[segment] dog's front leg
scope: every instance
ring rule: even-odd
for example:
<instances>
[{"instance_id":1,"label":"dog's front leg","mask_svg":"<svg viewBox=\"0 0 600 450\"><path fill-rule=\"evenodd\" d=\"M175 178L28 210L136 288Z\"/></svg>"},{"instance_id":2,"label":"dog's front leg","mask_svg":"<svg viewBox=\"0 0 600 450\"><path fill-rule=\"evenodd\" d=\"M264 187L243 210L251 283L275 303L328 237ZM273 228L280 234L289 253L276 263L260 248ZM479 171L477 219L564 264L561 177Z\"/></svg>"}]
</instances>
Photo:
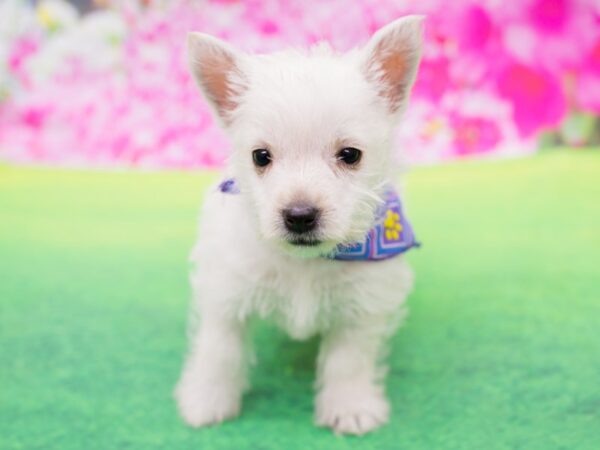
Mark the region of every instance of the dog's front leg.
<instances>
[{"instance_id":1,"label":"dog's front leg","mask_svg":"<svg viewBox=\"0 0 600 450\"><path fill-rule=\"evenodd\" d=\"M202 318L202 324L191 342L191 350L175 393L180 413L188 425L198 427L214 424L237 416L240 411L242 393L245 386L246 369L245 364L244 324L237 320L206 312Z\"/></svg>"},{"instance_id":2,"label":"dog's front leg","mask_svg":"<svg viewBox=\"0 0 600 450\"><path fill-rule=\"evenodd\" d=\"M363 434L376 428L387 422L389 414L389 405L385 397L383 388L380 383L383 372L377 365L380 348L385 336L387 318L369 318L363 322L348 323L336 327L324 336L319 353L318 361L316 411L316 421L318 425L332 428L336 433Z\"/></svg>"}]
</instances>

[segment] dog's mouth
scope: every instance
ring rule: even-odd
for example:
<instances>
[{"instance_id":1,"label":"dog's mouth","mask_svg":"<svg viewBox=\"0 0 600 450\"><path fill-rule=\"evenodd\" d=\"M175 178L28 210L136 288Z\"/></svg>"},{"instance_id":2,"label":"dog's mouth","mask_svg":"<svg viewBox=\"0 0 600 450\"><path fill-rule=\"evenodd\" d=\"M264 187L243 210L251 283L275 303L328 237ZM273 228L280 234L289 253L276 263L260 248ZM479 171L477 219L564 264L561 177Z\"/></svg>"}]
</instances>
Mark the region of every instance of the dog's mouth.
<instances>
[{"instance_id":1,"label":"dog's mouth","mask_svg":"<svg viewBox=\"0 0 600 450\"><path fill-rule=\"evenodd\" d=\"M328 254L333 250L334 246L332 243L311 233L307 233L306 235L288 236L281 240L279 242L283 251L292 256L302 258L318 258Z\"/></svg>"},{"instance_id":2,"label":"dog's mouth","mask_svg":"<svg viewBox=\"0 0 600 450\"><path fill-rule=\"evenodd\" d=\"M321 244L321 241L317 239L309 237L299 237L288 240L288 241L291 245L299 247L312 247L317 246Z\"/></svg>"}]
</instances>

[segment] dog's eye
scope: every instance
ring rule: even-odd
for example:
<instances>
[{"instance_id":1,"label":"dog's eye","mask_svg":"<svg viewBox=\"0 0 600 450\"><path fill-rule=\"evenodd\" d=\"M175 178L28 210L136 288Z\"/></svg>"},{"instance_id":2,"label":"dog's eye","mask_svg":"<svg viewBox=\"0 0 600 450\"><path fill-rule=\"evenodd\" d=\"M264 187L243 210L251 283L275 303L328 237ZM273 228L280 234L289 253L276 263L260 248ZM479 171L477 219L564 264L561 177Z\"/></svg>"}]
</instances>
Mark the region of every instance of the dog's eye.
<instances>
[{"instance_id":1,"label":"dog's eye","mask_svg":"<svg viewBox=\"0 0 600 450\"><path fill-rule=\"evenodd\" d=\"M351 147L347 147L340 150L337 154L337 159L348 165L356 165L360 161L362 156L362 152L355 148Z\"/></svg>"},{"instance_id":2,"label":"dog's eye","mask_svg":"<svg viewBox=\"0 0 600 450\"><path fill-rule=\"evenodd\" d=\"M258 149L253 151L252 155L254 164L258 167L264 167L271 163L271 159L272 161L271 155L269 151L265 149Z\"/></svg>"}]
</instances>

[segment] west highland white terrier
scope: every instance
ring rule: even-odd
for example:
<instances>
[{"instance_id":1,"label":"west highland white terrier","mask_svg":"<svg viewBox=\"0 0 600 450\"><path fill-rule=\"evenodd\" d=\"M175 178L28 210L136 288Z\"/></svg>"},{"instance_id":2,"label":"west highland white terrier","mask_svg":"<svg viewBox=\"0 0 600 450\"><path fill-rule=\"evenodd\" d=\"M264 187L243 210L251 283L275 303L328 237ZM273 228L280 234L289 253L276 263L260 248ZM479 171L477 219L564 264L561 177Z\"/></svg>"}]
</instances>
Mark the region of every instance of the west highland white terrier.
<instances>
[{"instance_id":1,"label":"west highland white terrier","mask_svg":"<svg viewBox=\"0 0 600 450\"><path fill-rule=\"evenodd\" d=\"M190 33L187 41L191 72L231 140L234 148L223 181L206 196L197 245L192 252L193 313L198 319L191 338L189 354L175 393L180 413L189 425L201 428L239 415L249 365L253 358L247 335L250 318L271 318L294 339L305 339L317 334L322 338L317 360L315 417L316 425L329 427L338 433L363 434L387 422L390 409L383 387L385 371L381 362L384 345L405 314L404 302L412 287L412 273L401 253L417 245L393 182L397 179L392 153L394 129L407 102L419 64L422 42L422 16L406 16L380 29L364 47L341 54L322 44L306 51L287 51L266 55L250 55L237 51L219 39L200 33Z\"/></svg>"}]
</instances>

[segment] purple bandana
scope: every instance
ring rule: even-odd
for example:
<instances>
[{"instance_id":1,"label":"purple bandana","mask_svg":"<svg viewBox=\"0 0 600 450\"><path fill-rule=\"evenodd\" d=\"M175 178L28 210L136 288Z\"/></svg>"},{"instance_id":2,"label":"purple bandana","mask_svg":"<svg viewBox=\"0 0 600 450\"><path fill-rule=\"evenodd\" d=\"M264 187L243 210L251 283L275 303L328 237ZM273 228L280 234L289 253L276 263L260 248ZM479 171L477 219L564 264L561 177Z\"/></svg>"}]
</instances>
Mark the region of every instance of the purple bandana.
<instances>
[{"instance_id":1,"label":"purple bandana","mask_svg":"<svg viewBox=\"0 0 600 450\"><path fill-rule=\"evenodd\" d=\"M375 225L368 232L364 240L351 244L340 244L327 258L346 261L374 261L387 259L398 255L420 245L415 238L413 230L402 210L402 206L399 196L393 188L389 187L384 194L384 202L375 210ZM240 194L240 189L234 179L226 179L218 185L221 192L229 194Z\"/></svg>"}]
</instances>

